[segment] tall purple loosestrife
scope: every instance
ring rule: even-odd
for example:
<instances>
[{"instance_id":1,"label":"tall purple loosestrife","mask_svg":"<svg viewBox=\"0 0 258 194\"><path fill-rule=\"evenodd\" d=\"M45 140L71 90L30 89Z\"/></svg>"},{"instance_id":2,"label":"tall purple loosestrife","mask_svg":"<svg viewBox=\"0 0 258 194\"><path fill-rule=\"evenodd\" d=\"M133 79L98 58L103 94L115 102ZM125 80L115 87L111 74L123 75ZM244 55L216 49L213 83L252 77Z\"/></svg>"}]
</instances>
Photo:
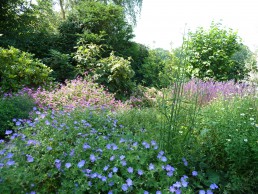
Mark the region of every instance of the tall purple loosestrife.
<instances>
[{"instance_id":1,"label":"tall purple loosestrife","mask_svg":"<svg viewBox=\"0 0 258 194\"><path fill-rule=\"evenodd\" d=\"M241 97L247 95L254 94L255 92L255 88L251 86L244 83L236 83L233 81L221 82L217 82L213 80L206 81L202 81L197 79L192 79L184 85L184 92L186 96L191 98L192 96L197 94L198 96L198 101L200 105L204 105L221 96L225 98L226 99L228 99L234 96L239 96Z\"/></svg>"}]
</instances>

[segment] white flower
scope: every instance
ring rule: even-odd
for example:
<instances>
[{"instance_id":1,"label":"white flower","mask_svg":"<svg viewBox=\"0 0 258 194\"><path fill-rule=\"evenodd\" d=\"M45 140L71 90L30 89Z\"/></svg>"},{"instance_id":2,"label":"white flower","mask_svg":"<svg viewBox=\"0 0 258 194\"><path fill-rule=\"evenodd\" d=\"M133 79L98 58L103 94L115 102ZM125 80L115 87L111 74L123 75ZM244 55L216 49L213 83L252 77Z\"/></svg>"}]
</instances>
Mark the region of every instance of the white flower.
<instances>
[{"instance_id":1,"label":"white flower","mask_svg":"<svg viewBox=\"0 0 258 194\"><path fill-rule=\"evenodd\" d=\"M245 139L244 138L244 142L247 142L249 140Z\"/></svg>"}]
</instances>

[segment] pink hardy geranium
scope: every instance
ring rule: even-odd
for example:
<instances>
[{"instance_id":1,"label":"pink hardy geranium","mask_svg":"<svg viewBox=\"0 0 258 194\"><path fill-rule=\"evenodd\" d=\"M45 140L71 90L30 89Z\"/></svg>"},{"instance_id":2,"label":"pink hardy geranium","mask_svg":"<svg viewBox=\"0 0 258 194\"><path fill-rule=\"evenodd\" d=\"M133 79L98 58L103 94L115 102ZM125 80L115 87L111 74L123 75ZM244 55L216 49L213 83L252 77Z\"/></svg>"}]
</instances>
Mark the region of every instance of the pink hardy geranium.
<instances>
[{"instance_id":1,"label":"pink hardy geranium","mask_svg":"<svg viewBox=\"0 0 258 194\"><path fill-rule=\"evenodd\" d=\"M42 108L45 107L49 107L55 110L64 109L68 110L72 110L78 107L84 107L107 108L113 109L122 108L127 108L128 106L124 104L120 101L115 100L114 95L106 91L104 87L99 85L91 80L88 80L79 77L70 81L66 81L65 84L61 84L60 86L53 89L49 91L41 88L39 88L34 92L29 92L31 96L35 99L36 103Z\"/></svg>"}]
</instances>

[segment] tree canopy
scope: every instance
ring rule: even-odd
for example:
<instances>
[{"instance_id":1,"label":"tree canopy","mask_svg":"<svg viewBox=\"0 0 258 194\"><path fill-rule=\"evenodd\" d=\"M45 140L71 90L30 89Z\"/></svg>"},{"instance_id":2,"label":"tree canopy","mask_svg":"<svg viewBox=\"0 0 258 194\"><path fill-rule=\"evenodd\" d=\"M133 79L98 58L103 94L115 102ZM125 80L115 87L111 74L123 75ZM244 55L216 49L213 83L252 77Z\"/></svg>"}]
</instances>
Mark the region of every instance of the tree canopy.
<instances>
[{"instance_id":1,"label":"tree canopy","mask_svg":"<svg viewBox=\"0 0 258 194\"><path fill-rule=\"evenodd\" d=\"M61 12L63 20L64 19L66 19L66 13L74 9L76 6L77 5L82 2L98 2L103 3L106 5L112 4L120 6L124 8L124 11L128 17L127 17L131 24L136 24L137 16L140 14L143 0L94 0L96 1L90 0L53 0L55 4L56 2L60 7Z\"/></svg>"},{"instance_id":2,"label":"tree canopy","mask_svg":"<svg viewBox=\"0 0 258 194\"><path fill-rule=\"evenodd\" d=\"M184 42L187 46L185 51L189 59L189 67L190 73L196 77L203 79L210 78L221 81L229 80L233 79L237 80L241 79L245 76L246 72L244 65L233 58L234 54L240 50L241 46L241 40L238 36L236 31L235 33L232 29L226 29L221 26L221 24L215 23L213 22L208 30L206 30L203 28L199 28L194 32L189 32L189 39Z\"/></svg>"}]
</instances>

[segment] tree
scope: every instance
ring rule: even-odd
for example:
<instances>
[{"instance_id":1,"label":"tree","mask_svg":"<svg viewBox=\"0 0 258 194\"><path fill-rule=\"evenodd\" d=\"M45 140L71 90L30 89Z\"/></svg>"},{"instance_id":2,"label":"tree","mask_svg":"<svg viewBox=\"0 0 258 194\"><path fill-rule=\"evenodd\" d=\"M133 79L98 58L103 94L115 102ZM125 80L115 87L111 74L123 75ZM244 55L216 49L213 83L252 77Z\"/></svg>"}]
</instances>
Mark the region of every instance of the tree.
<instances>
[{"instance_id":1,"label":"tree","mask_svg":"<svg viewBox=\"0 0 258 194\"><path fill-rule=\"evenodd\" d=\"M142 66L140 72L141 72L143 76L143 80L142 81L145 86L150 86L159 87L161 84L159 74L164 71L163 70L166 64L171 60L171 56L169 52L169 51L159 48L158 49L150 50L149 52L149 56L145 58Z\"/></svg>"},{"instance_id":2,"label":"tree","mask_svg":"<svg viewBox=\"0 0 258 194\"><path fill-rule=\"evenodd\" d=\"M49 50L52 46L57 32L58 16L54 13L53 9L52 0L37 0L37 4L34 4L26 0L5 0L0 3L1 7L0 18L1 19L0 26L0 33L3 34L0 38L0 46L7 48L9 46L13 46L22 50L35 54L37 58L42 58Z\"/></svg>"},{"instance_id":3,"label":"tree","mask_svg":"<svg viewBox=\"0 0 258 194\"><path fill-rule=\"evenodd\" d=\"M248 78L250 72L256 72L257 70L257 62L254 54L246 45L242 44L240 46L239 52L238 50L232 57L232 60L234 60L236 64L237 69L240 69L242 73L243 72L245 73L243 74L239 74L240 77L238 77L239 79ZM234 73L233 71L232 73ZM245 76L247 77L244 77Z\"/></svg>"},{"instance_id":4,"label":"tree","mask_svg":"<svg viewBox=\"0 0 258 194\"><path fill-rule=\"evenodd\" d=\"M93 77L95 81L101 84L106 86L110 92L116 93L115 97L118 99L121 99L131 94L134 84L132 80L134 73L130 65L130 59L124 59L123 57L115 56L114 52L111 52L109 56L104 58L100 57L102 52L104 51L103 47L95 44L86 44L86 45L82 43L78 48L76 53L75 58L78 62L78 66L77 66L79 74L83 74L86 72Z\"/></svg>"},{"instance_id":5,"label":"tree","mask_svg":"<svg viewBox=\"0 0 258 194\"><path fill-rule=\"evenodd\" d=\"M140 14L143 0L95 0L94 2L98 2L103 3L106 5L112 4L120 6L124 8L124 10L128 17L128 19L132 24L136 24L137 16ZM65 21L67 13L68 12L75 9L76 5L80 3L81 2L93 2L92 0L54 0L59 4L61 12L62 17Z\"/></svg>"},{"instance_id":6,"label":"tree","mask_svg":"<svg viewBox=\"0 0 258 194\"><path fill-rule=\"evenodd\" d=\"M241 41L236 32L231 29L226 29L221 27L221 24L212 23L209 30L205 31L204 28L198 28L196 32L189 32L189 39L185 41L187 46L185 51L189 59L189 69L190 74L196 77L203 79L212 78L219 81L222 81L234 79L236 81L244 77L246 70L243 64L238 62L234 60L233 55L239 51L241 47Z\"/></svg>"},{"instance_id":7,"label":"tree","mask_svg":"<svg viewBox=\"0 0 258 194\"><path fill-rule=\"evenodd\" d=\"M60 42L63 52L64 53L75 52L74 48L79 40L84 42L86 44L95 43L93 44L104 45L107 47L106 52L107 57L112 50L118 54L130 46L130 41L133 37L133 31L131 26L125 20L125 16L121 7L113 5L106 5L102 3L93 2L89 2L81 2L76 8L73 13L69 15L65 21L61 24L60 29Z\"/></svg>"}]
</instances>

